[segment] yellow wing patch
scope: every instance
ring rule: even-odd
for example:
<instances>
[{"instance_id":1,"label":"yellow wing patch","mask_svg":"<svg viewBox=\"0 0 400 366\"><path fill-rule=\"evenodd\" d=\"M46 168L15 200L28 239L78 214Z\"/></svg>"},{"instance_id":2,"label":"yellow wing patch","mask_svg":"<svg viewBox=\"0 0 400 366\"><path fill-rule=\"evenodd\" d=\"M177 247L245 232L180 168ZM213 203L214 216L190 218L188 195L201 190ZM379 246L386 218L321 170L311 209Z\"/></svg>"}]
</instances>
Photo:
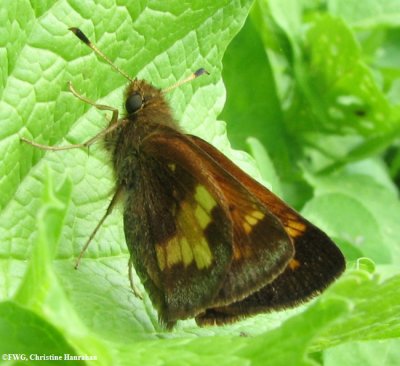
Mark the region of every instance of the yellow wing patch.
<instances>
[{"instance_id":1,"label":"yellow wing patch","mask_svg":"<svg viewBox=\"0 0 400 366\"><path fill-rule=\"evenodd\" d=\"M294 271L300 267L301 265L299 261L295 259L293 259L289 261L288 265L291 270Z\"/></svg>"},{"instance_id":2,"label":"yellow wing patch","mask_svg":"<svg viewBox=\"0 0 400 366\"><path fill-rule=\"evenodd\" d=\"M306 225L303 223L299 221L292 220L288 220L285 224L285 229L289 236L290 236L293 238L295 238L302 235L305 231L306 229Z\"/></svg>"},{"instance_id":3,"label":"yellow wing patch","mask_svg":"<svg viewBox=\"0 0 400 366\"><path fill-rule=\"evenodd\" d=\"M176 222L177 228L176 235L164 242L156 245L156 254L159 267L162 270L171 268L176 265L182 265L186 268L194 262L198 269L208 268L213 263L213 256L211 250L204 234L204 231L211 221L211 211L217 204L215 200L203 186L199 185L195 189L194 199L181 201L177 210Z\"/></svg>"},{"instance_id":4,"label":"yellow wing patch","mask_svg":"<svg viewBox=\"0 0 400 366\"><path fill-rule=\"evenodd\" d=\"M260 221L264 219L265 214L255 208L248 214L244 215L242 221L236 220L241 223L242 227L246 235L250 235L253 229ZM235 245L233 252L234 258L237 260L246 258L252 256L254 252L252 246L244 245Z\"/></svg>"},{"instance_id":5,"label":"yellow wing patch","mask_svg":"<svg viewBox=\"0 0 400 366\"><path fill-rule=\"evenodd\" d=\"M244 217L245 221L243 223L243 227L245 231L246 234L249 234L251 231L253 226L254 226L261 220L266 216L260 211L256 210L252 212Z\"/></svg>"},{"instance_id":6,"label":"yellow wing patch","mask_svg":"<svg viewBox=\"0 0 400 366\"><path fill-rule=\"evenodd\" d=\"M195 196L195 200L204 210L204 211L210 214L212 209L216 206L216 202L212 196L210 194L205 188L205 187L201 185L197 185L195 189L195 193L194 198Z\"/></svg>"}]
</instances>

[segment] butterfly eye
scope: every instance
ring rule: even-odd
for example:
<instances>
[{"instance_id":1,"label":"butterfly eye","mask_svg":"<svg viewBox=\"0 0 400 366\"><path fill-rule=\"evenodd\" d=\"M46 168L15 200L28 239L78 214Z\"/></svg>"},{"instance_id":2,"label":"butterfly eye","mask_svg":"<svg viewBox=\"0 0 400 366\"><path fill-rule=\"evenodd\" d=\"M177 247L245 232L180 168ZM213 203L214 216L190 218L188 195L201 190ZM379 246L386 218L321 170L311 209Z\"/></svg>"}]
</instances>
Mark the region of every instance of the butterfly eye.
<instances>
[{"instance_id":1,"label":"butterfly eye","mask_svg":"<svg viewBox=\"0 0 400 366\"><path fill-rule=\"evenodd\" d=\"M129 115L135 112L141 108L143 104L143 100L141 95L138 93L134 93L128 97L125 103L125 107Z\"/></svg>"}]
</instances>

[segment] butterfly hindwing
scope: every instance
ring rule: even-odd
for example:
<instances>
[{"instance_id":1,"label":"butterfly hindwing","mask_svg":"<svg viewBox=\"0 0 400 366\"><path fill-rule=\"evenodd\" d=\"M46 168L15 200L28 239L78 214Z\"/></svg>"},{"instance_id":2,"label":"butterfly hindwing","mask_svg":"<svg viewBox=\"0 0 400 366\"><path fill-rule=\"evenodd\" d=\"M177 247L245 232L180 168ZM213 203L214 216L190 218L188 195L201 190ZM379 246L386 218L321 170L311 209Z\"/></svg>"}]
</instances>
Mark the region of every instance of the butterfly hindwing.
<instances>
[{"instance_id":1,"label":"butterfly hindwing","mask_svg":"<svg viewBox=\"0 0 400 366\"><path fill-rule=\"evenodd\" d=\"M295 306L323 290L336 278L341 274L345 267L344 256L328 236L288 206L274 194L247 175L216 149L198 137L191 136L192 140L203 150L209 154L233 176L237 178L251 192L278 218L291 238L294 244L295 253L284 272L273 281L241 301L235 302L224 307L211 308L195 319L200 325L218 323L223 323L235 320L246 315Z\"/></svg>"}]
</instances>

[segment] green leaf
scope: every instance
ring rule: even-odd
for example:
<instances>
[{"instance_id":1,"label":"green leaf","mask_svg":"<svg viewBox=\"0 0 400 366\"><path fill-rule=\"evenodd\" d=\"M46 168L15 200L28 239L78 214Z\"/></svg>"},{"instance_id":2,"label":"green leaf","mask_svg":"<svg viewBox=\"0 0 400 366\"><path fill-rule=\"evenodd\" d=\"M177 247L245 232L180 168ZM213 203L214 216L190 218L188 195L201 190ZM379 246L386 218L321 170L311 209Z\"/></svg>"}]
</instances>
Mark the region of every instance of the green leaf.
<instances>
[{"instance_id":1,"label":"green leaf","mask_svg":"<svg viewBox=\"0 0 400 366\"><path fill-rule=\"evenodd\" d=\"M66 180L56 193L54 192L53 183L51 177L47 177L45 189L42 200L42 206L37 215L37 225L38 233L37 242L31 252L29 265L26 271L23 279L13 299L17 302L40 311L47 300L46 297L50 291L49 289L54 286L57 287L57 284L52 282L54 279L52 264L57 250L62 228L71 193L71 183Z\"/></svg>"},{"instance_id":2,"label":"green leaf","mask_svg":"<svg viewBox=\"0 0 400 366\"><path fill-rule=\"evenodd\" d=\"M10 361L17 361L19 356L21 360L26 360L26 362L14 363L20 365L32 365L35 358L45 355L50 358L47 360L39 360L40 364L47 365L54 365L54 363L61 365L70 365L72 362L64 359L64 354L70 355L71 357L78 356L75 349L68 343L63 334L52 325L33 312L15 303L6 301L0 303L0 351L1 355L8 355ZM74 365L84 365L84 361L75 361ZM60 357L60 359L50 360L52 356ZM6 358L1 359L6 360Z\"/></svg>"},{"instance_id":3,"label":"green leaf","mask_svg":"<svg viewBox=\"0 0 400 366\"><path fill-rule=\"evenodd\" d=\"M348 302L350 311L331 326L329 330L323 332L315 345L316 349L326 348L326 341L333 343L339 343L351 340L352 341L380 339L388 339L400 336L400 324L398 321L398 316L400 308L400 293L399 289L400 279L400 274L393 275L388 279L382 281L377 274L373 273L368 275L366 271L357 268L353 271L349 272L347 276L333 286L331 294L337 297L343 296L343 299Z\"/></svg>"},{"instance_id":4,"label":"green leaf","mask_svg":"<svg viewBox=\"0 0 400 366\"><path fill-rule=\"evenodd\" d=\"M344 344L327 350L324 356L324 366L349 365L354 365L361 364L367 366L381 365L384 366L396 366L400 357L400 339L393 339L389 340L376 342L353 342Z\"/></svg>"},{"instance_id":5,"label":"green leaf","mask_svg":"<svg viewBox=\"0 0 400 366\"><path fill-rule=\"evenodd\" d=\"M278 165L281 170L289 170L289 156L284 144L285 138L285 133L282 121L283 115L277 97L270 67L261 42L252 22L249 18L244 26L229 46L224 56L223 78L227 89L227 101L220 117L228 122L228 136L234 147L243 149L247 148L245 142L247 137L256 137L264 142L273 161ZM265 90L271 91L266 95Z\"/></svg>"},{"instance_id":6,"label":"green leaf","mask_svg":"<svg viewBox=\"0 0 400 366\"><path fill-rule=\"evenodd\" d=\"M360 160L384 149L399 135L399 106L391 103L380 82L384 76L385 88L389 88L396 96L396 86L395 79L399 74L397 68L380 68L381 75L369 66L360 47L369 43L361 41L368 37L356 34L345 21L328 13L321 12L316 3L307 3L308 8L298 2L289 4L273 0L260 2L256 14L268 56L271 63L284 113L284 119L291 146L290 150L297 160L307 160L311 168L326 173L334 170L350 161ZM372 61L374 66L379 60L382 49L377 37ZM394 56L394 48L388 43L383 52ZM385 32L380 41L386 41ZM389 43L389 32L386 37Z\"/></svg>"},{"instance_id":7,"label":"green leaf","mask_svg":"<svg viewBox=\"0 0 400 366\"><path fill-rule=\"evenodd\" d=\"M309 61L307 67L310 73L307 87L313 86L311 103L313 112L318 115L322 114L320 120L322 124L312 127L342 134L355 128L361 135L369 135L377 132L378 127L380 133L391 130L393 123L390 118L390 106L375 82L372 74L361 59L360 49L352 34L342 21L328 16L323 16L317 18L312 24L310 29L307 33L307 44ZM318 95L319 99L314 101ZM307 97L311 97L310 93Z\"/></svg>"},{"instance_id":8,"label":"green leaf","mask_svg":"<svg viewBox=\"0 0 400 366\"><path fill-rule=\"evenodd\" d=\"M247 138L247 142L250 151L252 155L256 160L257 166L260 171L262 178L271 185L270 189L278 196L282 194L280 184L279 178L278 178L272 161L268 153L264 147L257 138Z\"/></svg>"},{"instance_id":9,"label":"green leaf","mask_svg":"<svg viewBox=\"0 0 400 366\"><path fill-rule=\"evenodd\" d=\"M290 364L301 365L316 365L307 355L310 350L318 352L329 346L340 344L348 339L363 340L398 336L400 332L399 324L396 320L398 316L400 292L398 288L400 281L399 275L381 283L374 273L367 272L361 267L369 267L361 262L350 271L314 303L304 311L292 317L268 333L250 337L244 330L239 338L229 335L212 338L208 337L185 339L164 340L162 344L154 342L143 342L136 345L134 361L139 364L149 364L157 362L168 365L230 364L245 365L251 362L252 365L286 365ZM119 349L121 357L127 359L129 348L122 345ZM259 322L271 320L272 314L255 317ZM158 351L149 360L148 356L156 346ZM376 308L383 309L380 313L374 312Z\"/></svg>"},{"instance_id":10,"label":"green leaf","mask_svg":"<svg viewBox=\"0 0 400 366\"><path fill-rule=\"evenodd\" d=\"M349 243L356 248L359 255L368 256L378 263L400 263L400 248L397 234L400 229L400 203L396 192L382 185L379 175L369 176L364 173L359 172L357 168L349 166L348 171L325 177L308 177L315 190L315 197L307 203L302 212L305 216L338 239ZM365 162L363 171L371 170L370 165Z\"/></svg>"},{"instance_id":11,"label":"green leaf","mask_svg":"<svg viewBox=\"0 0 400 366\"><path fill-rule=\"evenodd\" d=\"M361 28L369 28L375 26L400 26L400 6L398 0L366 0L362 2L355 0L344 1L336 0L331 0L327 2L329 10L333 14L344 18L349 23L354 26Z\"/></svg>"}]
</instances>

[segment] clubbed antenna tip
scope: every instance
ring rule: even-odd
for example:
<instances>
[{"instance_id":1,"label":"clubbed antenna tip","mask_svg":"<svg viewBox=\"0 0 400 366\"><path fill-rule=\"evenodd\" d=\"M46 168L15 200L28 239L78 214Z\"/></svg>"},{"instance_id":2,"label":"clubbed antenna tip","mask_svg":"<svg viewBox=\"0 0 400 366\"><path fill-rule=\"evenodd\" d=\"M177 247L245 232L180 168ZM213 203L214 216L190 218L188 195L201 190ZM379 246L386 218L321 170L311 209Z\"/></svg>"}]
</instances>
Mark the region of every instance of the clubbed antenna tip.
<instances>
[{"instance_id":1,"label":"clubbed antenna tip","mask_svg":"<svg viewBox=\"0 0 400 366\"><path fill-rule=\"evenodd\" d=\"M194 72L186 78L177 82L169 87L163 90L164 93L166 93L182 85L195 79L200 76L204 75L205 74L209 75L210 73L203 68L201 68Z\"/></svg>"},{"instance_id":2,"label":"clubbed antenna tip","mask_svg":"<svg viewBox=\"0 0 400 366\"><path fill-rule=\"evenodd\" d=\"M132 82L133 80L130 76L121 69L115 65L114 64L111 60L96 47L80 29L76 27L70 27L69 30L73 32L79 39L89 47L101 58L106 62L115 70L130 81Z\"/></svg>"},{"instance_id":3,"label":"clubbed antenna tip","mask_svg":"<svg viewBox=\"0 0 400 366\"><path fill-rule=\"evenodd\" d=\"M91 46L91 42L90 41L82 31L78 28L74 27L70 27L69 30L73 32L80 40L90 47Z\"/></svg>"},{"instance_id":4,"label":"clubbed antenna tip","mask_svg":"<svg viewBox=\"0 0 400 366\"><path fill-rule=\"evenodd\" d=\"M198 69L198 70L194 72L194 75L196 78L200 76L205 74L210 75L210 73L206 70L203 68L202 68Z\"/></svg>"}]
</instances>

